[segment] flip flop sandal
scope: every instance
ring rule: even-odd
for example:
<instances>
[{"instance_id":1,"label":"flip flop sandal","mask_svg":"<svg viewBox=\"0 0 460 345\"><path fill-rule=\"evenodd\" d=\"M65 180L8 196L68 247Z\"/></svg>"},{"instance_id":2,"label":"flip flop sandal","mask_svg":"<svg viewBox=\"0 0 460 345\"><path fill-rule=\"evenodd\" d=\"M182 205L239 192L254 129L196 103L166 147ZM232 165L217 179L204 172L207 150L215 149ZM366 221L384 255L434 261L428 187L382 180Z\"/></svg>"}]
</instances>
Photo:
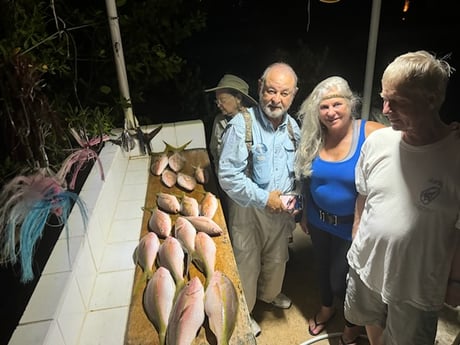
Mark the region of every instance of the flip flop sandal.
<instances>
[{"instance_id":1,"label":"flip flop sandal","mask_svg":"<svg viewBox=\"0 0 460 345\"><path fill-rule=\"evenodd\" d=\"M356 345L358 344L357 339L358 341L359 336L349 342L346 342L343 337L343 335L341 336L340 337L339 345Z\"/></svg>"},{"instance_id":2,"label":"flip flop sandal","mask_svg":"<svg viewBox=\"0 0 460 345\"><path fill-rule=\"evenodd\" d=\"M317 314L315 314L313 320L315 325L314 328L315 329L319 327L320 327L319 331L314 333L309 324L308 329L309 334L313 336L316 336L322 332L323 332L329 322L334 318L335 314L335 311L329 318L329 319L323 322L317 322Z\"/></svg>"}]
</instances>

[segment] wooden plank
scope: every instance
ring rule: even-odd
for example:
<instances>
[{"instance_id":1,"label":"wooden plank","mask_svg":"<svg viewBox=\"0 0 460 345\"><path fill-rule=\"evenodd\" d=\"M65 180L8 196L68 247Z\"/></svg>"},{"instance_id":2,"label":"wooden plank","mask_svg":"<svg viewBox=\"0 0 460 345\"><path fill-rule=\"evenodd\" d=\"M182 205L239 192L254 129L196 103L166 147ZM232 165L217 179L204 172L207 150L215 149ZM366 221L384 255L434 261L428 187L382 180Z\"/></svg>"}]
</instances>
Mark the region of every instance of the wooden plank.
<instances>
[{"instance_id":1,"label":"wooden plank","mask_svg":"<svg viewBox=\"0 0 460 345\"><path fill-rule=\"evenodd\" d=\"M222 271L231 279L238 293L239 307L236 326L229 345L250 344L256 344L255 338L251 331L249 315L231 244L221 205L219 200L219 207L213 220L225 231L221 236L213 237L216 244L216 270ZM156 194L162 192L174 194L179 196L185 194L194 197L200 202L204 196L204 192L209 191L217 195L216 181L211 169L208 155L206 149L183 150L187 162L182 172L193 176L193 167L200 166L208 170L210 179L206 185L197 184L193 192L187 192L176 186L169 188L162 184L160 177L150 174L145 202L145 208L152 208L156 206ZM125 345L159 345L158 333L148 319L143 309L142 302L143 286L138 289L142 273L141 267L136 268L128 320L127 330L125 336ZM192 345L215 345L217 342L205 321ZM150 212L146 211L144 215L140 237L144 236L148 230L147 226L150 216ZM205 277L192 265L190 272L192 277L197 275L203 283ZM177 215L171 215L174 224Z\"/></svg>"}]
</instances>

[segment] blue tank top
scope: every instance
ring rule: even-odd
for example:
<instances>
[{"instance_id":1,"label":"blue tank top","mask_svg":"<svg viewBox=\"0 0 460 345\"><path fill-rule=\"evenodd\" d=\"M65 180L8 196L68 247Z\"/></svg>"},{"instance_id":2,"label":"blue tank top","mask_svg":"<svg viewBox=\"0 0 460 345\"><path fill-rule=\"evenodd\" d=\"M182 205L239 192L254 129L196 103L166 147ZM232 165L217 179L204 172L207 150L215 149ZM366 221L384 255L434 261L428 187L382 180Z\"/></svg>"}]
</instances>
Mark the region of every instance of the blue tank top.
<instances>
[{"instance_id":1,"label":"blue tank top","mask_svg":"<svg viewBox=\"0 0 460 345\"><path fill-rule=\"evenodd\" d=\"M334 225L323 222L320 218L318 210L312 203L311 197L319 208L332 214L340 216L345 216L352 215L354 211L357 194L355 183L355 168L365 137L365 120L361 120L360 126L358 126L358 122L354 120L352 143L349 153L345 159L334 162L322 160L319 156L315 158L312 164L312 174L310 178L310 195L308 196L306 209L308 222L314 226L346 240L351 240L352 223L348 224L340 224Z\"/></svg>"}]
</instances>

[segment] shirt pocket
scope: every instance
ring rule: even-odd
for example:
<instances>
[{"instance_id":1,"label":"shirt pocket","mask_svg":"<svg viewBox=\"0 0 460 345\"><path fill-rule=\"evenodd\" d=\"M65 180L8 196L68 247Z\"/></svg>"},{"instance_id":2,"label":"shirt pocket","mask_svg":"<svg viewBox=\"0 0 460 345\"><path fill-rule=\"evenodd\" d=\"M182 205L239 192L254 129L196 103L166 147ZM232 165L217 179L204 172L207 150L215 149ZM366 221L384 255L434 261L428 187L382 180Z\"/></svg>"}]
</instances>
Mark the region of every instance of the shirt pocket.
<instances>
[{"instance_id":1,"label":"shirt pocket","mask_svg":"<svg viewBox=\"0 0 460 345\"><path fill-rule=\"evenodd\" d=\"M264 143L260 143L252 146L251 150L252 158L253 171L252 172L252 178L255 183L262 188L264 188L268 185L270 181L271 173L270 161L268 155L268 148Z\"/></svg>"},{"instance_id":2,"label":"shirt pocket","mask_svg":"<svg viewBox=\"0 0 460 345\"><path fill-rule=\"evenodd\" d=\"M284 148L286 160L287 169L289 176L290 177L294 177L294 168L295 154L295 150L294 143L289 138L284 144Z\"/></svg>"}]
</instances>

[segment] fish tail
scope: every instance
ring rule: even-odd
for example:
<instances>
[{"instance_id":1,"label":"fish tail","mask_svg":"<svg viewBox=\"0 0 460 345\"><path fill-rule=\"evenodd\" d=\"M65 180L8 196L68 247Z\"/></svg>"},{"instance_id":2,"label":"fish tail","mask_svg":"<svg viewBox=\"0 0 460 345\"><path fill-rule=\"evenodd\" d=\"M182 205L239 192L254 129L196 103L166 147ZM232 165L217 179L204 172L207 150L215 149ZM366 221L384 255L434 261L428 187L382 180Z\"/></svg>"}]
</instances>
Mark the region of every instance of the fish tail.
<instances>
[{"instance_id":1,"label":"fish tail","mask_svg":"<svg viewBox=\"0 0 460 345\"><path fill-rule=\"evenodd\" d=\"M176 301L177 299L177 298L182 290L186 285L184 278L176 283L176 288L174 298L173 300Z\"/></svg>"},{"instance_id":2,"label":"fish tail","mask_svg":"<svg viewBox=\"0 0 460 345\"><path fill-rule=\"evenodd\" d=\"M138 293L142 293L146 283L148 279L148 273L147 271L142 274L142 275L136 282L136 283L133 289L134 295L137 295Z\"/></svg>"},{"instance_id":3,"label":"fish tail","mask_svg":"<svg viewBox=\"0 0 460 345\"><path fill-rule=\"evenodd\" d=\"M164 144L165 144L165 148L164 152L179 152L184 150L192 141L193 140L191 140L184 144L178 147L173 146L168 143L167 142L163 140Z\"/></svg>"}]
</instances>

